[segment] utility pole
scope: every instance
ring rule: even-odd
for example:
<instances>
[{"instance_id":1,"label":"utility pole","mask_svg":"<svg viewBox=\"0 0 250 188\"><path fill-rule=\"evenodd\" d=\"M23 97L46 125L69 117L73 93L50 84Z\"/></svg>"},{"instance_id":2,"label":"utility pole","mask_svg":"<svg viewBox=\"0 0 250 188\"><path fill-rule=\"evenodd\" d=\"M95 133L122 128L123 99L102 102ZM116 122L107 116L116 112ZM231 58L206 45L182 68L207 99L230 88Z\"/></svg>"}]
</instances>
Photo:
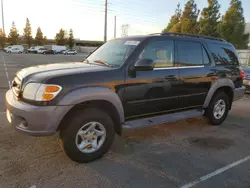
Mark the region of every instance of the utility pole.
<instances>
[{"instance_id":1,"label":"utility pole","mask_svg":"<svg viewBox=\"0 0 250 188\"><path fill-rule=\"evenodd\" d=\"M107 40L107 8L108 2L107 1L109 0L105 0L105 15L104 28L104 44Z\"/></svg>"},{"instance_id":2,"label":"utility pole","mask_svg":"<svg viewBox=\"0 0 250 188\"><path fill-rule=\"evenodd\" d=\"M114 18L114 38L116 38L116 15Z\"/></svg>"},{"instance_id":3,"label":"utility pole","mask_svg":"<svg viewBox=\"0 0 250 188\"><path fill-rule=\"evenodd\" d=\"M3 34L5 34L4 20L4 16L3 5L3 0L1 0L1 4L2 18L2 22Z\"/></svg>"}]
</instances>

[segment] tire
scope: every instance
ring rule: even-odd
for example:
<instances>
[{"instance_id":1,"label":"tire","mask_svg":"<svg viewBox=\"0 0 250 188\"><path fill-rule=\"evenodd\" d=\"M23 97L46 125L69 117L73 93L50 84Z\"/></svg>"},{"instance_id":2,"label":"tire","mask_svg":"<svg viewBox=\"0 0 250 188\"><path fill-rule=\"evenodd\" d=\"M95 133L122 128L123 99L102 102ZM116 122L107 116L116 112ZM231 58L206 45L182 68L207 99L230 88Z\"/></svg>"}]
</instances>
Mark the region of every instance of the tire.
<instances>
[{"instance_id":1,"label":"tire","mask_svg":"<svg viewBox=\"0 0 250 188\"><path fill-rule=\"evenodd\" d=\"M207 109L206 110L205 115L208 119L212 125L219 125L223 123L227 116L229 111L230 104L230 100L227 94L223 92L219 92L215 94L210 102L210 103ZM215 105L220 101L221 101L220 104L225 105L225 109L223 114L222 112L221 115L216 116L215 113L216 113L214 107L215 109ZM221 111L223 111L222 109Z\"/></svg>"},{"instance_id":2,"label":"tire","mask_svg":"<svg viewBox=\"0 0 250 188\"><path fill-rule=\"evenodd\" d=\"M86 108L88 109L74 111L67 120L66 126L63 127L60 132L60 142L64 151L69 158L74 161L80 163L84 163L92 161L102 157L106 153L107 153L113 142L115 134L114 125L113 121L107 113L101 110L94 108ZM80 143L83 143L82 137L77 137L78 132L86 125L91 122L96 122L101 124L106 131L105 138L102 145L95 151L88 153L80 151L77 146L78 139L80 138ZM91 147L86 149L87 151L92 149L92 145L89 144L84 147L85 148L90 146ZM85 135L87 134L82 134ZM90 138L85 138L88 139Z\"/></svg>"}]
</instances>

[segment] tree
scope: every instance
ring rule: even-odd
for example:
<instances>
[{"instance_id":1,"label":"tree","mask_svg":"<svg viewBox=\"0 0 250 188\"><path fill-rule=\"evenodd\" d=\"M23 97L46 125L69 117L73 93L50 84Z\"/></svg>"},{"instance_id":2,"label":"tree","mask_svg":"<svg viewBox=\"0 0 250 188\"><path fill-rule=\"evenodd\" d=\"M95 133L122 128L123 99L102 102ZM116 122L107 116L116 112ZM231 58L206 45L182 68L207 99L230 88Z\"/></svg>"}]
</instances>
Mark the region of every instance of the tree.
<instances>
[{"instance_id":1,"label":"tree","mask_svg":"<svg viewBox=\"0 0 250 188\"><path fill-rule=\"evenodd\" d=\"M44 45L47 41L47 37L45 36L44 36L43 41Z\"/></svg>"},{"instance_id":2,"label":"tree","mask_svg":"<svg viewBox=\"0 0 250 188\"><path fill-rule=\"evenodd\" d=\"M4 34L2 29L0 29L0 44L3 49L5 46L6 41L6 37L5 34Z\"/></svg>"},{"instance_id":3,"label":"tree","mask_svg":"<svg viewBox=\"0 0 250 188\"><path fill-rule=\"evenodd\" d=\"M195 0L188 0L186 4L185 5L183 13L180 20L181 26L181 32L184 33L189 33L193 34L197 33L197 19L199 14L199 10L197 8L197 4L193 1Z\"/></svg>"},{"instance_id":4,"label":"tree","mask_svg":"<svg viewBox=\"0 0 250 188\"><path fill-rule=\"evenodd\" d=\"M174 32L180 32L180 30L178 30L178 29L180 25L179 23L180 21L182 10L180 8L180 3L178 3L177 8L176 7L175 13L171 18L168 25L162 32L162 33L171 32L169 31ZM175 26L175 30L174 28L175 31L172 31ZM179 24L178 25L178 26L175 25Z\"/></svg>"},{"instance_id":5,"label":"tree","mask_svg":"<svg viewBox=\"0 0 250 188\"><path fill-rule=\"evenodd\" d=\"M38 45L43 45L45 41L45 37L43 37L43 34L40 27L38 27L37 30L35 40L35 44Z\"/></svg>"},{"instance_id":6,"label":"tree","mask_svg":"<svg viewBox=\"0 0 250 188\"><path fill-rule=\"evenodd\" d=\"M204 8L201 13L201 16L199 22L199 34L204 35L215 37L218 37L219 35L217 31L218 23L219 23L220 13L219 14L220 5L217 0L208 0L208 7Z\"/></svg>"},{"instance_id":7,"label":"tree","mask_svg":"<svg viewBox=\"0 0 250 188\"><path fill-rule=\"evenodd\" d=\"M68 44L70 48L71 49L72 49L74 45L74 38L73 31L71 28L69 32Z\"/></svg>"},{"instance_id":8,"label":"tree","mask_svg":"<svg viewBox=\"0 0 250 188\"><path fill-rule=\"evenodd\" d=\"M56 35L55 38L57 45L65 45L67 42L66 34L65 30L61 29L60 30Z\"/></svg>"},{"instance_id":9,"label":"tree","mask_svg":"<svg viewBox=\"0 0 250 188\"><path fill-rule=\"evenodd\" d=\"M32 31L30 22L28 18L26 20L26 24L24 30L24 40L25 38L27 45L28 43L29 48L32 44L33 39L32 36Z\"/></svg>"},{"instance_id":10,"label":"tree","mask_svg":"<svg viewBox=\"0 0 250 188\"><path fill-rule=\"evenodd\" d=\"M15 25L14 21L13 20L12 24L8 37L9 42L13 45L17 44L19 40L19 36L18 31Z\"/></svg>"},{"instance_id":11,"label":"tree","mask_svg":"<svg viewBox=\"0 0 250 188\"><path fill-rule=\"evenodd\" d=\"M230 6L223 17L219 25L218 26L218 31L221 37L233 44L237 48L247 48L248 41L249 37L249 34L244 34L245 28L245 20L243 15L243 11L242 4L240 0L231 0L230 5Z\"/></svg>"}]
</instances>

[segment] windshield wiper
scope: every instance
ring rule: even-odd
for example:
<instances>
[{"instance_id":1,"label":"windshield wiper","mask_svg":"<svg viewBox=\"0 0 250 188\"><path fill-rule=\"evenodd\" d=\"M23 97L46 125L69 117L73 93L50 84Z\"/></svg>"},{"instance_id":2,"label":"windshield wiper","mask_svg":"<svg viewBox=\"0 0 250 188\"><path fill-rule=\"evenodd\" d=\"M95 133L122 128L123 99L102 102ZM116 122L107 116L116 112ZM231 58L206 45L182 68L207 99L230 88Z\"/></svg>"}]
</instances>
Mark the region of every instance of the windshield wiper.
<instances>
[{"instance_id":1,"label":"windshield wiper","mask_svg":"<svg viewBox=\"0 0 250 188\"><path fill-rule=\"evenodd\" d=\"M103 60L96 60L93 62L97 63L110 67L114 67L112 65Z\"/></svg>"}]
</instances>

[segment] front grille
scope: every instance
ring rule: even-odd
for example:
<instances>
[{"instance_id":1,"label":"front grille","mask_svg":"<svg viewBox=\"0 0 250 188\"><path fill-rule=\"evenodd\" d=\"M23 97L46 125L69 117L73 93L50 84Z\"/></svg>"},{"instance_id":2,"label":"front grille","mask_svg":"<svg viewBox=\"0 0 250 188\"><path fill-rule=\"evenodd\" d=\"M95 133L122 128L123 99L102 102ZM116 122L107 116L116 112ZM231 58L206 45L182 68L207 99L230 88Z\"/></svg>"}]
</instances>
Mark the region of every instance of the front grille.
<instances>
[{"instance_id":1,"label":"front grille","mask_svg":"<svg viewBox=\"0 0 250 188\"><path fill-rule=\"evenodd\" d=\"M20 98L21 94L21 80L16 76L12 82L12 90L15 96L19 98Z\"/></svg>"}]
</instances>

